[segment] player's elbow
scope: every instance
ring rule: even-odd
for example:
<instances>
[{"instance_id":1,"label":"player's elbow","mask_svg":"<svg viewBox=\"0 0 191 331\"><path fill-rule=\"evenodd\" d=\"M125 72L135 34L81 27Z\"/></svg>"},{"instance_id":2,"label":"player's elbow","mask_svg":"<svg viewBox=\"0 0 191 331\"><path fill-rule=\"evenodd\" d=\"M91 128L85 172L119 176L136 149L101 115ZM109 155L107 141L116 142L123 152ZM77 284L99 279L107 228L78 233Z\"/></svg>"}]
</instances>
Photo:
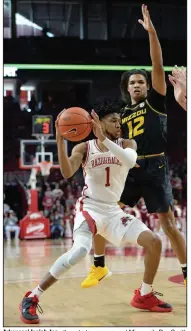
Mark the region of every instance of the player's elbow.
<instances>
[{"instance_id":1,"label":"player's elbow","mask_svg":"<svg viewBox=\"0 0 191 331\"><path fill-rule=\"evenodd\" d=\"M69 170L67 171L61 169L61 173L63 177L67 179L72 177L73 175L72 171Z\"/></svg>"},{"instance_id":2,"label":"player's elbow","mask_svg":"<svg viewBox=\"0 0 191 331\"><path fill-rule=\"evenodd\" d=\"M130 148L127 148L125 149L126 153L127 164L129 168L133 168L135 166L137 158L137 153L134 149Z\"/></svg>"}]
</instances>

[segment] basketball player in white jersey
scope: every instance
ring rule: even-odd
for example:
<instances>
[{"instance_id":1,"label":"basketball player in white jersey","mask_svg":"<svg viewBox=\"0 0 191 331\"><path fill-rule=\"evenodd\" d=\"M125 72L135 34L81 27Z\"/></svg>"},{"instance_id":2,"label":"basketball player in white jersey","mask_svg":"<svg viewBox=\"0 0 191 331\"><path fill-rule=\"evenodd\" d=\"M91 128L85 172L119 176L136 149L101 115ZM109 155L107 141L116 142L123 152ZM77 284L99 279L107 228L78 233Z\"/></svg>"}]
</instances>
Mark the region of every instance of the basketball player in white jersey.
<instances>
[{"instance_id":1,"label":"basketball player in white jersey","mask_svg":"<svg viewBox=\"0 0 191 331\"><path fill-rule=\"evenodd\" d=\"M136 290L131 305L137 308L158 312L168 312L172 311L172 306L158 299L152 289L153 281L159 265L161 249L161 239L153 233L139 220L123 211L118 204L125 182L129 169L135 166L137 157L135 140L124 140L120 138L120 116L117 111L116 106L112 104L111 106L98 108L99 117L93 110L92 113L94 132L98 139L80 143L75 146L70 157L67 156L63 142L63 137L59 135L58 126L58 119L56 122L56 134L60 168L63 176L70 179L82 164L84 172L85 184L82 194L76 205L76 212L74 228L74 243L72 248L67 252L59 257L50 269L48 273L35 289L26 293L20 305L21 319L24 323L39 323L39 318L36 312L38 305L40 295L58 280L63 273L68 271L73 266L82 260L89 252L92 246L92 238L96 233L101 235L113 244L117 246L129 243L135 243L140 245L145 248L146 252L145 257L145 270L142 283L140 289ZM144 295L145 290L148 294Z\"/></svg>"}]
</instances>

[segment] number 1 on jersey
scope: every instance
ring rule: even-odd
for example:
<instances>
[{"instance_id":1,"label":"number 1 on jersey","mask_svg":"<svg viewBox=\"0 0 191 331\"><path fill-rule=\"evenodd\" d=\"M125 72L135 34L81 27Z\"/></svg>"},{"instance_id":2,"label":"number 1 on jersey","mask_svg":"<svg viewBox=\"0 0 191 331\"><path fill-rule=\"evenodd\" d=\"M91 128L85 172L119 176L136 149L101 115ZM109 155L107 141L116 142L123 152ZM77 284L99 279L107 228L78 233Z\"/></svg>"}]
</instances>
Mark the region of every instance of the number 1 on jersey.
<instances>
[{"instance_id":1,"label":"number 1 on jersey","mask_svg":"<svg viewBox=\"0 0 191 331\"><path fill-rule=\"evenodd\" d=\"M105 169L106 173L106 180L105 187L111 186L110 185L110 167L106 167Z\"/></svg>"}]
</instances>

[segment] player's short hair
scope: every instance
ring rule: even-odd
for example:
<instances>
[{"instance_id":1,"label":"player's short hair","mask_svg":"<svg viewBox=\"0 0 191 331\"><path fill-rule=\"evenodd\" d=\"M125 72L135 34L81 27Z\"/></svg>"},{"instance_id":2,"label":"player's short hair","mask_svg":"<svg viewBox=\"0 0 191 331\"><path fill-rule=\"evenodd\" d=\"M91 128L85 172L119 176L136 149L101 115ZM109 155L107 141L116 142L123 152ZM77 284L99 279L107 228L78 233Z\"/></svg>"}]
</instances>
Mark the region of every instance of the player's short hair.
<instances>
[{"instance_id":1,"label":"player's short hair","mask_svg":"<svg viewBox=\"0 0 191 331\"><path fill-rule=\"evenodd\" d=\"M111 114L116 113L120 114L122 106L122 103L120 101L116 101L104 100L104 102L100 104L98 104L93 107L94 111L98 114L100 120L104 118L106 116Z\"/></svg>"},{"instance_id":2,"label":"player's short hair","mask_svg":"<svg viewBox=\"0 0 191 331\"><path fill-rule=\"evenodd\" d=\"M122 99L124 102L129 103L130 101L130 96L128 90L127 92L127 88L130 76L135 74L139 74L143 76L146 80L147 84L151 85L150 84L150 81L148 72L144 69L134 69L127 71L122 74L121 78L120 87Z\"/></svg>"}]
</instances>

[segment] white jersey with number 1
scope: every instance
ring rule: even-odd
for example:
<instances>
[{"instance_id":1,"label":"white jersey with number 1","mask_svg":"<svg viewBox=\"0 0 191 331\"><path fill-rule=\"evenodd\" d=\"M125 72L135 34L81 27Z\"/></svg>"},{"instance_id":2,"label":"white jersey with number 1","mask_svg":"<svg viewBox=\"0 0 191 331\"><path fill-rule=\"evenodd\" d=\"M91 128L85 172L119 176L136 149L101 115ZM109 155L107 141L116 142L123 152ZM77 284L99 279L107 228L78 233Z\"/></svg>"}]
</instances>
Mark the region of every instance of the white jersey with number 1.
<instances>
[{"instance_id":1,"label":"white jersey with number 1","mask_svg":"<svg viewBox=\"0 0 191 331\"><path fill-rule=\"evenodd\" d=\"M124 212L117 203L120 199L125 183L129 168L121 163L110 151L104 152L99 149L96 139L87 142L87 156L83 165L84 173L85 185L83 189L82 195L78 200L76 204L76 213L74 223L74 241L76 230L80 227L83 222L87 222L93 235L99 234L114 245L118 246L126 244L128 242L133 243L137 243L137 239L142 231L150 231L143 222ZM122 147L122 139L120 138L115 141L118 145Z\"/></svg>"},{"instance_id":2,"label":"white jersey with number 1","mask_svg":"<svg viewBox=\"0 0 191 331\"><path fill-rule=\"evenodd\" d=\"M97 140L91 140L87 142L87 154L86 159L83 165L85 185L83 189L82 195L93 199L97 201L110 203L119 201L124 188L125 183L129 169L127 165L123 165L110 151L104 152L100 150L97 144ZM124 141L120 138L115 141L119 146L123 147L121 142Z\"/></svg>"}]
</instances>

